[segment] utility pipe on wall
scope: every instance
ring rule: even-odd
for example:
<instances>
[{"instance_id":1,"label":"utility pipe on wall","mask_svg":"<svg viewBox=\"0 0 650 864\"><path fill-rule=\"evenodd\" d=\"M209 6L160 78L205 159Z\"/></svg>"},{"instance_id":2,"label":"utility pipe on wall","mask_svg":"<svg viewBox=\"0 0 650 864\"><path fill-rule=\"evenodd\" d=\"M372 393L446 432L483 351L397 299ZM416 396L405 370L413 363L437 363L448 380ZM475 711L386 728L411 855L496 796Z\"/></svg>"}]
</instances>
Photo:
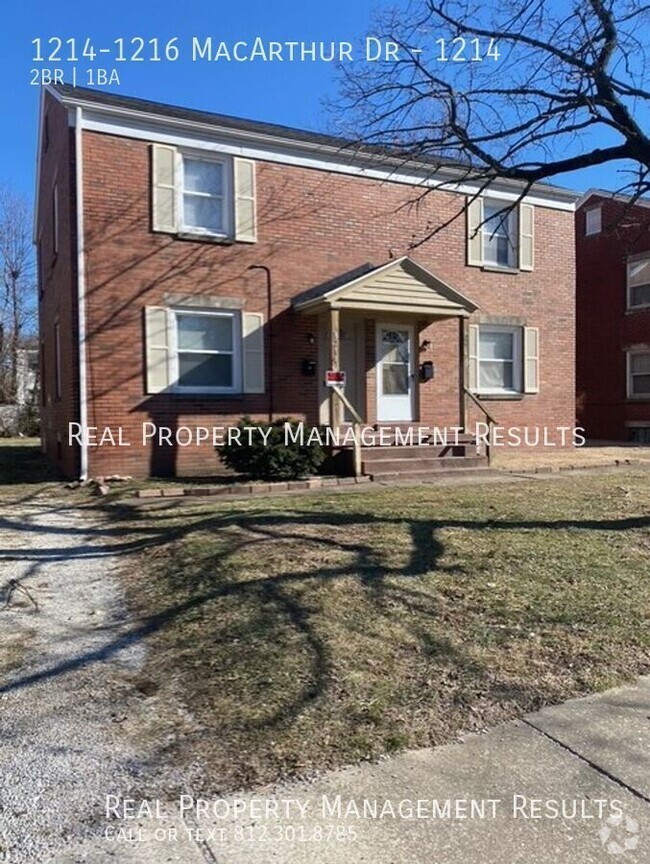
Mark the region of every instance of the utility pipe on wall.
<instances>
[{"instance_id":1,"label":"utility pipe on wall","mask_svg":"<svg viewBox=\"0 0 650 864\"><path fill-rule=\"evenodd\" d=\"M79 417L82 433L80 456L80 481L88 480L88 461L87 428L88 414L87 391L85 294L85 253L83 193L82 124L82 108L77 106L75 120L75 170L76 204L77 262L77 299L78 331L78 355Z\"/></svg>"}]
</instances>

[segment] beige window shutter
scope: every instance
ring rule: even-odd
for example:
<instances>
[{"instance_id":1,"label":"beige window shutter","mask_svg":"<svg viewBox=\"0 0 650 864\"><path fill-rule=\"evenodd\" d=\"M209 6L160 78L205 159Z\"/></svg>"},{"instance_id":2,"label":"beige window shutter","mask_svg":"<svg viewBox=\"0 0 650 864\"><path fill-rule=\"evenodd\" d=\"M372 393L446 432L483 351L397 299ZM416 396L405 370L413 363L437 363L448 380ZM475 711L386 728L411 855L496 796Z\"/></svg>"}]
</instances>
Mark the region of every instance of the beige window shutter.
<instances>
[{"instance_id":1,"label":"beige window shutter","mask_svg":"<svg viewBox=\"0 0 650 864\"><path fill-rule=\"evenodd\" d=\"M539 375L539 328L533 327L524 327L524 393L538 393L540 388Z\"/></svg>"},{"instance_id":2,"label":"beige window shutter","mask_svg":"<svg viewBox=\"0 0 650 864\"><path fill-rule=\"evenodd\" d=\"M478 197L473 199L468 199L466 210L467 250L467 264L471 266L483 266L483 234L482 230L483 216L483 202L482 198Z\"/></svg>"},{"instance_id":3,"label":"beige window shutter","mask_svg":"<svg viewBox=\"0 0 650 864\"><path fill-rule=\"evenodd\" d=\"M244 313L242 325L243 333L243 389L245 393L261 393L265 392L264 369L264 318L262 314L256 313Z\"/></svg>"},{"instance_id":4,"label":"beige window shutter","mask_svg":"<svg viewBox=\"0 0 650 864\"><path fill-rule=\"evenodd\" d=\"M256 187L255 163L251 160L235 158L234 163L235 209L235 241L252 243L257 241Z\"/></svg>"},{"instance_id":5,"label":"beige window shutter","mask_svg":"<svg viewBox=\"0 0 650 864\"><path fill-rule=\"evenodd\" d=\"M473 392L478 391L479 375L478 361L479 351L479 325L469 325L469 344L468 389Z\"/></svg>"},{"instance_id":6,"label":"beige window shutter","mask_svg":"<svg viewBox=\"0 0 650 864\"><path fill-rule=\"evenodd\" d=\"M152 227L154 231L176 233L178 226L176 178L176 148L166 145L152 144Z\"/></svg>"},{"instance_id":7,"label":"beige window shutter","mask_svg":"<svg viewBox=\"0 0 650 864\"><path fill-rule=\"evenodd\" d=\"M152 307L145 307L145 346L146 368L146 387L147 393L159 393L167 389L170 383L170 359L168 310L163 307Z\"/></svg>"},{"instance_id":8,"label":"beige window shutter","mask_svg":"<svg viewBox=\"0 0 650 864\"><path fill-rule=\"evenodd\" d=\"M519 207L519 269L531 272L534 268L534 209L533 205L521 203Z\"/></svg>"}]
</instances>

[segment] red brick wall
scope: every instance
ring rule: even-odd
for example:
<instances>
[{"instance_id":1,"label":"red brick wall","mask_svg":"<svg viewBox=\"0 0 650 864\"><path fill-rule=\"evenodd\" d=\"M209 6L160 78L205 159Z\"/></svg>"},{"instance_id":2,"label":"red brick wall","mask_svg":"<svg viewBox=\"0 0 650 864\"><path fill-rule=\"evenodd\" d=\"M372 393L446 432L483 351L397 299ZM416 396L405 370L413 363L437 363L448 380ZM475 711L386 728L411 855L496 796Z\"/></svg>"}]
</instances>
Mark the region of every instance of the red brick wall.
<instances>
[{"instance_id":1,"label":"red brick wall","mask_svg":"<svg viewBox=\"0 0 650 864\"><path fill-rule=\"evenodd\" d=\"M490 273L465 266L465 217L411 251L411 240L422 236L429 222L443 222L464 203L457 195L435 191L417 208L400 209L415 193L404 185L259 162L257 180L259 218L257 243L226 246L177 239L150 231L150 148L145 142L88 132L84 134L84 190L87 256L89 391L89 425L123 427L132 447L90 449L91 475L118 472L141 476L150 472L211 473L217 463L209 447L198 453L186 448L173 453L145 451L138 445L142 421L153 420L162 425L228 424L245 413L263 418L268 410L268 395L232 399L144 395L143 307L163 302L164 292L242 297L247 311L266 312L264 272L246 270L252 263L270 266L273 280L274 406L276 416L290 415L318 423L318 380L300 375L302 359L316 359L318 349L306 336L317 331L316 320L298 316L288 308L293 295L369 261L378 264L407 253L478 304L482 314L519 316L541 330L541 392L515 401L490 402L490 410L503 425L518 424L559 426L574 424L574 305L573 214L537 207L536 212L535 271L516 274ZM433 344L419 359L432 359L436 366L436 379L420 386L420 422L450 426L459 422L458 363L458 323L454 320L436 323L420 334ZM371 381L366 392L375 393Z\"/></svg>"},{"instance_id":2,"label":"red brick wall","mask_svg":"<svg viewBox=\"0 0 650 864\"><path fill-rule=\"evenodd\" d=\"M630 434L625 422L644 421L650 425L650 402L628 401L626 397L626 348L636 344L650 344L650 310L630 312L626 311L626 267L628 255L650 250L650 209L639 207L625 210L622 204L604 199L592 198L576 212L577 351L576 366L577 396L579 418L591 439L629 440ZM599 204L603 207L601 234L585 235L585 211Z\"/></svg>"},{"instance_id":3,"label":"red brick wall","mask_svg":"<svg viewBox=\"0 0 650 864\"><path fill-rule=\"evenodd\" d=\"M77 313L76 297L75 202L74 132L68 128L67 111L47 93L45 99L44 116L47 120L47 147L41 142L41 163L37 223L37 247L39 278L39 317L42 403L41 408L42 445L46 454L67 476L77 476L79 469L79 448L68 446L67 430L69 422L78 422ZM56 396L55 347L54 327L57 320L60 326L61 352L61 398ZM54 254L52 193L55 177L58 185L59 240L58 253Z\"/></svg>"}]
</instances>

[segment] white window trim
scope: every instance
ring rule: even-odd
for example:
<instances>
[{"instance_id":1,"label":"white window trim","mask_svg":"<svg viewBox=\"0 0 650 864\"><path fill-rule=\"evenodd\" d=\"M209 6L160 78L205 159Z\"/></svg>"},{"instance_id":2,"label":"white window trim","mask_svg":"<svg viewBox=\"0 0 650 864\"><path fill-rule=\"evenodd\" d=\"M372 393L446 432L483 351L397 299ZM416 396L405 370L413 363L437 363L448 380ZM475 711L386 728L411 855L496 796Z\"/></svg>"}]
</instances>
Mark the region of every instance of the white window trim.
<instances>
[{"instance_id":1,"label":"white window trim","mask_svg":"<svg viewBox=\"0 0 650 864\"><path fill-rule=\"evenodd\" d=\"M477 348L477 394L489 396L496 395L523 395L523 328L519 326L514 326L483 324L479 324ZM486 332L506 332L513 335L513 388L485 388L481 386L481 364L484 360L481 356L481 334Z\"/></svg>"},{"instance_id":2,"label":"white window trim","mask_svg":"<svg viewBox=\"0 0 650 864\"><path fill-rule=\"evenodd\" d=\"M596 206L598 207L593 207L585 211L585 217L584 230L585 236L593 236L602 233L602 206ZM589 216L594 213L598 213L599 215L597 228L590 228Z\"/></svg>"},{"instance_id":3,"label":"white window trim","mask_svg":"<svg viewBox=\"0 0 650 864\"><path fill-rule=\"evenodd\" d=\"M505 227L508 238L508 259L507 263L489 260L486 255L486 240L492 233L486 223L485 208L489 206L504 209L510 206L510 202L494 197L488 196L483 199L483 223L481 227L483 267L518 269L519 247L518 213L516 208L508 213L499 215L498 219L505 219L504 225L499 227Z\"/></svg>"},{"instance_id":4,"label":"white window trim","mask_svg":"<svg viewBox=\"0 0 650 864\"><path fill-rule=\"evenodd\" d=\"M632 305L631 300L630 269L631 266L647 259L650 265L650 253L647 255L640 255L628 260L626 264L626 310L632 312L646 310L650 308L650 302Z\"/></svg>"},{"instance_id":5,"label":"white window trim","mask_svg":"<svg viewBox=\"0 0 650 864\"><path fill-rule=\"evenodd\" d=\"M637 401L650 401L650 392L646 393L638 394L633 393L632 381L634 376L631 370L631 357L634 355L645 354L650 355L650 345L632 347L626 351L626 394L628 400ZM635 373L638 374L648 374L646 373Z\"/></svg>"},{"instance_id":6,"label":"white window trim","mask_svg":"<svg viewBox=\"0 0 650 864\"><path fill-rule=\"evenodd\" d=\"M242 390L242 327L241 314L236 310L214 310L196 309L188 307L170 309L168 316L168 343L170 347L170 355L171 391L183 394L240 394ZM177 316L183 314L200 315L211 317L227 317L232 321L233 335L233 383L231 387L199 387L183 386L178 383L179 376ZM218 352L206 351L197 353L220 353Z\"/></svg>"},{"instance_id":7,"label":"white window trim","mask_svg":"<svg viewBox=\"0 0 650 864\"><path fill-rule=\"evenodd\" d=\"M175 171L176 175L176 206L178 230L180 234L187 234L224 239L232 237L234 232L234 188L232 180L233 170L232 158L226 156L216 155L184 149L178 149L176 153ZM222 232L213 232L208 229L195 226L186 225L184 217L184 158L215 164L219 164L223 167L222 179L223 183L222 196L222 212L224 228Z\"/></svg>"}]
</instances>

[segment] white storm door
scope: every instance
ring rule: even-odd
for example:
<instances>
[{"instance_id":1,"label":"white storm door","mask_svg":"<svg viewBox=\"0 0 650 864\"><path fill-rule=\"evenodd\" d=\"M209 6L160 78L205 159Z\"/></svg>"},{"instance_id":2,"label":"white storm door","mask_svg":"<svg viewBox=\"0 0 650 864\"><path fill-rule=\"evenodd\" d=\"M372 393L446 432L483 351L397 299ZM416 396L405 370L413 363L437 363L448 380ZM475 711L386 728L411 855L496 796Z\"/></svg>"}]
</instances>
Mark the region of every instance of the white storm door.
<instances>
[{"instance_id":1,"label":"white storm door","mask_svg":"<svg viewBox=\"0 0 650 864\"><path fill-rule=\"evenodd\" d=\"M413 420L413 388L412 355L413 332L411 327L400 325L378 324L376 346L377 354L377 421L409 422Z\"/></svg>"}]
</instances>

